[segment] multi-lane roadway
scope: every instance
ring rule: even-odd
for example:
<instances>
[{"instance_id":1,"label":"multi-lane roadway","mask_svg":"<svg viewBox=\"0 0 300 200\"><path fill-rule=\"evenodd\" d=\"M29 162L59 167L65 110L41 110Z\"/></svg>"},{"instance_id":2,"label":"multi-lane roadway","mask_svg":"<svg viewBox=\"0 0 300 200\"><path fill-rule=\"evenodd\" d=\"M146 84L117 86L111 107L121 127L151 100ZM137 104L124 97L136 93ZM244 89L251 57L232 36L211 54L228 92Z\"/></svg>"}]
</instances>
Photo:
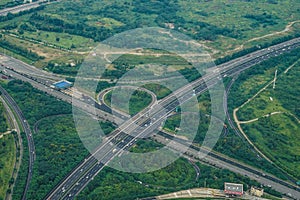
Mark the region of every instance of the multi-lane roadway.
<instances>
[{"instance_id":1,"label":"multi-lane roadway","mask_svg":"<svg viewBox=\"0 0 300 200\"><path fill-rule=\"evenodd\" d=\"M110 161L120 153L121 153L123 149L133 144L140 135L149 135L156 128L150 128L159 123L165 116L159 111L153 111L151 118L156 120L152 120L152 124L147 124L147 128L143 128L136 126L130 126L134 123L140 122L142 119L138 117L133 119L129 124L125 122L118 131L116 131L113 137L103 145L97 148L92 156L86 158L84 162L65 178L47 197L49 199L73 199L75 195L79 193L90 180ZM258 51L216 67L212 71L217 70L223 76L231 76L259 63L273 56L276 56L299 46L299 38ZM193 82L192 84L195 89L194 91L198 94L207 90L207 86L214 85L218 78L216 73L214 74L210 74ZM180 103L171 97L168 97L159 103L168 111L166 112L170 112ZM194 95L187 91L185 87L174 92L184 101L186 101ZM97 159L101 158L99 163L93 156L97 154ZM116 144L119 148L118 150L113 149L116 147L112 144ZM128 133L128 129L132 136L123 133ZM205 86L204 77L207 81ZM298 194L296 190L295 192L296 196Z\"/></svg>"},{"instance_id":2,"label":"multi-lane roadway","mask_svg":"<svg viewBox=\"0 0 300 200\"><path fill-rule=\"evenodd\" d=\"M56 199L64 198L69 199L73 199L74 195L78 194L91 179L110 161L119 153L120 153L122 149L127 148L134 143L139 136L151 134L155 128L154 125L159 123L165 116L157 110L152 117L157 115L157 119L150 124L142 118L137 117L133 118L129 124L125 122L118 132L117 130L112 138L111 137L109 142L95 150L95 154L101 153L98 157L102 158L100 163L92 156L88 157L85 161L69 174L53 191L47 198ZM299 46L299 38L255 52L234 60L211 69L212 71L216 70L219 73L213 73L199 79L192 83L192 85L195 89L195 93L200 93L206 90L207 86L205 85L204 78L208 84L214 85L220 77L217 77L217 74L221 74L223 76L233 75L242 71L272 56L275 56ZM43 90L46 86L30 78L29 78L24 74L11 70L10 72L17 78L29 82L39 89ZM173 97L168 97L160 102L161 104L169 113L180 103ZM182 101L186 101L195 94L187 91L185 86L177 91L177 96L180 96ZM110 142L116 143L116 137L122 138L121 142L117 143L120 150L112 152L114 145L110 145ZM138 123L142 121L146 123L148 128L142 130L140 126L129 126L133 123ZM122 132L132 133L136 135L136 137L130 137ZM50 94L57 96L56 89L50 92ZM69 97L65 99L61 98L62 99L71 102ZM9 67L13 68L13 64ZM79 104L83 103L81 100Z\"/></svg>"},{"instance_id":3,"label":"multi-lane roadway","mask_svg":"<svg viewBox=\"0 0 300 200\"><path fill-rule=\"evenodd\" d=\"M49 2L46 0L39 0L35 2L22 4L17 6L4 9L0 10L0 16L5 16L9 13L13 13L13 14L23 11L38 7L42 4L40 3Z\"/></svg>"},{"instance_id":4,"label":"multi-lane roadway","mask_svg":"<svg viewBox=\"0 0 300 200\"><path fill-rule=\"evenodd\" d=\"M195 159L195 158L212 165L225 169L229 169L234 172L248 177L259 182L264 186L271 187L276 190L283 194L296 198L300 198L300 188L290 183L268 174L249 166L238 162L238 161L225 157L216 152L207 150L204 148L200 148L194 145L190 145L190 147L185 154L190 157ZM175 138L172 136L163 132L160 132L154 136L155 140L163 144L168 144L166 138L173 141L169 147L175 150L180 151L185 148L189 144L184 140L179 138ZM208 154L203 158L202 154Z\"/></svg>"},{"instance_id":5,"label":"multi-lane roadway","mask_svg":"<svg viewBox=\"0 0 300 200\"><path fill-rule=\"evenodd\" d=\"M109 144L104 154L102 152L103 160L99 162L91 156L89 157L76 168L65 180L61 182L66 187L56 187L55 192L60 190L64 193L68 193L68 195L62 196L67 199L73 199L74 195L78 194L87 183L111 160L120 152L112 153ZM24 63L20 65L20 61L10 58L8 64L7 62L3 69L3 65L1 70L5 70L13 77L30 83L37 88L70 103L72 102L72 98L68 95L59 91L53 90L50 86L53 82L50 81L60 80L59 76L39 70L37 74L37 69L28 65L25 67ZM252 53L218 66L211 70L218 70L223 77L236 74L270 57L275 56L292 49L298 46L299 38L293 40L265 49ZM34 158L34 144L32 138L31 131L21 111L11 97L2 89L0 89L3 93L4 98L11 104L20 119L22 125L27 137L30 152L29 167L29 171L25 190L24 191L23 200L27 196L25 195L29 185L32 174L32 169ZM106 116L105 118L109 120L116 120L110 117L111 110L106 107L102 107L98 104L88 97L83 97L83 99L78 101L73 99L73 104L86 111L91 114L94 114L93 109L95 105L98 110L97 117ZM142 129L136 125L125 132L135 132L136 136L147 135L151 133L153 129L151 128L154 124L158 123L163 119L158 116L162 113L158 112L156 117L158 117L157 121L152 124L147 124L148 122L138 118L134 120L135 122L142 121L142 124L146 124L150 126L145 129ZM45 0L41 0L36 2L22 5L16 7L5 9L0 11L0 15L5 15L8 13L15 13L37 7ZM128 126L126 127L121 131L116 132L113 136L116 138L124 135L122 142L117 144L120 149L128 148L133 145L137 137L131 137L122 133ZM195 88L195 93L199 94L207 89L203 80L198 80L192 84ZM179 105L179 102L172 100L164 105L168 112L172 111L175 107ZM183 100L188 100L193 94L183 94L182 95ZM128 117L118 116L120 121L121 122ZM5 67L6 66L13 66L13 70ZM243 168L239 166L236 170L240 170ZM216 84L212 79L211 84ZM216 162L220 162L220 157ZM75 174L74 178L69 179ZM105 147L101 147L102 150L106 148ZM234 171L231 165L230 169ZM292 190L290 194L294 194ZM96 149L95 154L98 153ZM280 188L282 185L278 184ZM252 175L251 177L255 179Z\"/></svg>"},{"instance_id":6,"label":"multi-lane roadway","mask_svg":"<svg viewBox=\"0 0 300 200\"><path fill-rule=\"evenodd\" d=\"M121 123L128 118L115 112L115 116L112 115L112 110L108 107L103 104L100 104L90 97L86 95L81 95L80 97L76 98L62 91L57 90L52 88L53 83L61 78L44 71L38 69L34 70L33 66L29 66L29 65L17 60L13 58L8 57L4 55L0 55L0 71L5 74L13 78L21 80L25 82L29 82L32 86L53 96L66 102L70 103L91 115L95 117L100 118L111 121L117 123Z\"/></svg>"}]
</instances>

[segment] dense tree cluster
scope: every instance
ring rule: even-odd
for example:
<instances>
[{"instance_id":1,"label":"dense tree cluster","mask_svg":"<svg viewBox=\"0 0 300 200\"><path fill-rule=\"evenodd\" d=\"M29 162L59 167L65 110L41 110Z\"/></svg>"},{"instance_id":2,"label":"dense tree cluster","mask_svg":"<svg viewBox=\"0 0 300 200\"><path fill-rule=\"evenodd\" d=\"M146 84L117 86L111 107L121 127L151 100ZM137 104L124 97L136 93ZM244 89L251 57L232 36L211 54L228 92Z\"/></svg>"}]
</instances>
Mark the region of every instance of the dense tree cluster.
<instances>
[{"instance_id":1,"label":"dense tree cluster","mask_svg":"<svg viewBox=\"0 0 300 200\"><path fill-rule=\"evenodd\" d=\"M8 127L7 125L7 121L4 115L5 109L4 111L4 107L0 101L0 133L2 133L6 131Z\"/></svg>"},{"instance_id":2,"label":"dense tree cluster","mask_svg":"<svg viewBox=\"0 0 300 200\"><path fill-rule=\"evenodd\" d=\"M30 18L30 24L40 30L54 32L63 33L63 32L75 35L77 35L93 39L96 41L100 41L105 39L114 34L111 30L104 27L99 27L99 28L92 26L90 26L85 23L80 21L77 23L70 23L63 21L65 20L60 19L47 15L41 15L37 13L34 13Z\"/></svg>"},{"instance_id":3,"label":"dense tree cluster","mask_svg":"<svg viewBox=\"0 0 300 200\"><path fill-rule=\"evenodd\" d=\"M105 89L115 86L115 83L110 83L106 81L99 81L96 89L96 93L98 93L104 90Z\"/></svg>"},{"instance_id":4,"label":"dense tree cluster","mask_svg":"<svg viewBox=\"0 0 300 200\"><path fill-rule=\"evenodd\" d=\"M13 199L22 199L23 193L26 183L28 172L29 154L28 149L28 145L26 135L24 132L21 132L21 134L23 145L23 152L22 163L19 170L17 179L14 181L16 182L15 185L13 195L12 194Z\"/></svg>"},{"instance_id":5,"label":"dense tree cluster","mask_svg":"<svg viewBox=\"0 0 300 200\"><path fill-rule=\"evenodd\" d=\"M257 22L252 25L254 27L260 26L258 25L262 24L263 26L263 27L275 25L277 24L276 20L277 19L273 17L275 16L265 13L261 14L247 14L243 17L254 20Z\"/></svg>"},{"instance_id":6,"label":"dense tree cluster","mask_svg":"<svg viewBox=\"0 0 300 200\"><path fill-rule=\"evenodd\" d=\"M17 80L13 81L10 81L7 85L3 85L6 89L16 101L20 107L29 123L32 125L37 121L42 118L52 115L63 114L67 114L71 112L71 105L64 102L60 101L53 97L32 87L29 83L27 83Z\"/></svg>"},{"instance_id":7,"label":"dense tree cluster","mask_svg":"<svg viewBox=\"0 0 300 200\"><path fill-rule=\"evenodd\" d=\"M92 9L89 11L85 10L81 10L82 14L89 15L94 15L101 17L112 18L123 23L125 25L118 26L111 29L104 26L99 27L88 24L88 20L85 16L79 19L74 23L71 23L66 20L45 14L34 13L30 18L30 23L38 29L46 31L58 32L60 33L65 32L71 34L78 35L93 39L96 41L101 41L117 33L136 28L147 26L157 26L166 27L165 23L173 23L177 31L183 31L196 39L213 40L217 39L219 35L235 38L241 37L241 33L233 30L227 27L220 27L204 22L186 19L177 15L180 7L177 0L167 1L168 0L158 1L148 1L140 0L129 3L112 4L104 6L98 9ZM72 11L72 12L80 10L79 6L74 4L64 7L64 11ZM92 5L94 1L84 2L85 6ZM142 16L148 15L152 17L147 19Z\"/></svg>"},{"instance_id":8,"label":"dense tree cluster","mask_svg":"<svg viewBox=\"0 0 300 200\"><path fill-rule=\"evenodd\" d=\"M79 69L79 65L75 66L71 66L71 64L58 64L54 62L49 62L45 68L46 69L57 74L62 74L72 76L72 77L77 75L78 69Z\"/></svg>"},{"instance_id":9,"label":"dense tree cluster","mask_svg":"<svg viewBox=\"0 0 300 200\"><path fill-rule=\"evenodd\" d=\"M23 112L28 122L33 129L36 125L37 134L33 134L36 148L36 158L31 185L29 189L28 198L31 199L41 199L74 167L86 156L88 152L84 147L76 131L73 119L71 114L72 110L71 105L46 94L34 88L29 84L18 80L14 80L2 85L15 100ZM25 133L21 133L23 138L24 154L23 160L14 191L13 199L21 199L22 194L26 180L28 169L28 156L27 141ZM100 122L101 127L105 134L109 133L115 128L113 124L109 122Z\"/></svg>"},{"instance_id":10,"label":"dense tree cluster","mask_svg":"<svg viewBox=\"0 0 300 200\"><path fill-rule=\"evenodd\" d=\"M36 150L36 157L33 176L27 196L28 199L43 199L48 192L81 161L87 156L88 152L84 147L76 131L72 115L62 115L60 116L47 117L39 121L38 127L38 132L34 135Z\"/></svg>"}]
</instances>

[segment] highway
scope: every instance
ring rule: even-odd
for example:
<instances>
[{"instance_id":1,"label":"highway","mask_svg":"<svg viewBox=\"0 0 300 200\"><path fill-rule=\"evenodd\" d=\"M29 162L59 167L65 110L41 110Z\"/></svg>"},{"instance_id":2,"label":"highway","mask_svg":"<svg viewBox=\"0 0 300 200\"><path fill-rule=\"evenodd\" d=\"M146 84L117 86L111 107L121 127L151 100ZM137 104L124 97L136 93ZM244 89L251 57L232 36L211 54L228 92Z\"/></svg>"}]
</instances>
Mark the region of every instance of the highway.
<instances>
[{"instance_id":1,"label":"highway","mask_svg":"<svg viewBox=\"0 0 300 200\"><path fill-rule=\"evenodd\" d=\"M213 70L217 70L223 75L221 76L233 75L242 71L260 62L269 58L269 57L278 55L299 46L299 38L296 38L287 42L276 45L269 48L258 51L210 69ZM72 172L62 183L69 181L73 182L68 186L70 187L75 185L77 187L73 187L75 193L70 193L71 197L78 193L91 179L90 177L92 177L97 174L102 167L100 162L97 167L95 160L91 157L87 157L81 166L72 171ZM56 90L52 90L43 84L34 80L33 81L33 77L28 78L26 74L16 72L12 63L9 69L3 66L3 70L5 69L9 71L14 78L20 79L24 81L29 82L35 87L67 102L71 102L71 97L61 92ZM209 74L209 75L199 79L191 84L196 88L195 91L197 92L207 90L203 80L205 79L210 81L212 85L215 84L216 79L221 77L217 77L213 74ZM172 109L178 105L178 101L174 101L174 93L172 102L172 96L167 98L170 101L160 105L165 107L168 111L172 111ZM187 87L184 87L179 90L175 92L178 96L182 93L182 100L186 99L187 101L189 96L193 96L193 93L187 94L185 92ZM108 162L115 156L108 152L112 149L108 146L105 156L102 163ZM74 104L86 111L87 110L92 109L92 106L87 106L81 107L84 102L80 101ZM66 188L61 184L55 188L54 193L61 190L67 191L72 188ZM133 118L134 122L139 122L145 120L136 116ZM138 126L132 126L129 131L128 129L125 122L123 127L127 128L126 131L128 132L134 131L134 127ZM79 180L78 177L82 178L84 174L88 175L81 184L76 181L82 181L82 179ZM154 129L152 126L149 126L146 132L141 133L147 135L147 131L152 133L151 127ZM89 171L85 171L81 168L86 167L84 166L91 167ZM72 174L76 174L78 171L77 178L71 177ZM121 131L119 132L115 132L115 135L118 136L123 132ZM126 143L120 145L120 147L123 148L128 144ZM135 139L129 140L129 142L133 144ZM103 111L97 115L99 116L103 116ZM140 129L133 134L138 134L137 136L141 135L136 132L141 131ZM157 118L157 122L163 118ZM126 139L129 137L125 136L123 137ZM133 124L127 124L128 126ZM114 140L114 137L110 138ZM53 195L51 192L51 198ZM123 129L121 126L121 130Z\"/></svg>"},{"instance_id":2,"label":"highway","mask_svg":"<svg viewBox=\"0 0 300 200\"><path fill-rule=\"evenodd\" d=\"M26 136L28 143L29 158L28 169L28 173L25 186L22 197L22 200L26 200L26 195L29 187L33 172L33 166L35 158L35 149L34 142L32 137L32 133L30 127L25 118L22 112L16 103L10 95L0 86L0 91L2 94L3 99L9 104L12 109L16 115L16 116L19 120L23 130L26 135Z\"/></svg>"},{"instance_id":3,"label":"highway","mask_svg":"<svg viewBox=\"0 0 300 200\"><path fill-rule=\"evenodd\" d=\"M47 0L40 0L38 1L30 3L27 3L13 7L8 8L1 10L0 11L0 16L5 16L9 13L13 13L13 14L23 11L38 7L39 7L41 3L47 2Z\"/></svg>"},{"instance_id":4,"label":"highway","mask_svg":"<svg viewBox=\"0 0 300 200\"><path fill-rule=\"evenodd\" d=\"M9 66L13 66L10 68L12 69L17 72L22 74L26 74L28 76L32 76L36 78L40 78L46 80L55 82L58 81L62 80L64 77L60 75L45 71L28 64L21 61L12 57L7 56L2 54L0 54L0 63L1 65L10 67Z\"/></svg>"},{"instance_id":5,"label":"highway","mask_svg":"<svg viewBox=\"0 0 300 200\"><path fill-rule=\"evenodd\" d=\"M152 124L148 124L148 122L140 117L134 116L129 123L125 122L120 128L120 129L114 132L112 137L103 145L97 148L93 154L85 159L85 161L69 174L46 198L49 199L74 199L74 196L79 193L94 176L110 161L120 153L124 149L135 143L136 139L141 136L145 136L150 135L154 129L153 126L160 123L165 116L158 109L158 111L154 109L151 119L156 118L156 120L152 121ZM232 76L271 57L280 55L285 52L300 46L299 42L299 38L255 52L216 67L211 69L213 71L217 69L222 76ZM171 95L160 101L159 104L167 110L167 112L171 112L180 103L174 99L174 93L178 95L182 101L186 101L194 95L188 91L186 87L182 87ZM195 93L199 94L207 90L207 88L215 84L220 77L216 77L215 73L209 74L191 83L195 89ZM137 124L141 121L147 125L147 128L142 128L138 126L133 126L135 122ZM119 149L114 151L113 146L113 145L109 143L118 144ZM93 156L96 155L102 161L98 162ZM124 132L131 133L134 137L124 134ZM204 79L207 80L205 86Z\"/></svg>"},{"instance_id":6,"label":"highway","mask_svg":"<svg viewBox=\"0 0 300 200\"><path fill-rule=\"evenodd\" d=\"M296 197L300 198L300 188L290 183L273 176L265 173L250 166L239 162L216 152L207 150L205 148L201 148L195 145L190 145L189 149L185 154L189 157L193 159L197 159L201 161L220 168L227 169L234 172L242 175L247 176L252 179L257 181L265 186L270 186L277 191L287 195L289 192L294 198L298 199ZM163 144L167 144L169 142L165 139L172 140L171 147L175 150L180 151L185 148L181 146L185 146L189 145L185 140L178 138L173 138L175 137L164 132L158 132L153 138L157 141ZM207 155L203 158L202 154Z\"/></svg>"},{"instance_id":7,"label":"highway","mask_svg":"<svg viewBox=\"0 0 300 200\"><path fill-rule=\"evenodd\" d=\"M84 187L99 171L123 149L131 146L139 136L151 134L154 125L159 123L165 115L161 116L162 112L155 111L153 116L158 116L157 120L152 123L154 124L149 124L142 118L138 118L134 119L134 123L139 124L142 120L142 124L147 124L148 128L141 130L139 126L128 127L133 124L128 124L125 122L123 128L115 133L111 140L113 142L117 142L113 139L121 136L123 142L117 143L120 149L120 151L116 151L116 153L112 153L109 145L100 148L101 150L105 149L104 154L102 151L100 156L104 156L100 163L90 157L87 158L80 167L79 171L81 173L76 174L77 171L72 171L78 176L73 179L71 179L69 187L62 188L62 192L67 190L68 194L62 197L66 199L73 199L75 195L79 193ZM296 47L295 43L299 42L298 37L297 39L274 46L274 47L258 51L218 66L211 70L218 70L222 76L232 76L256 64L273 56L276 56L281 54ZM41 74L36 75L35 71L31 72L29 77L26 70L21 72L12 70L6 68L2 68L3 70L7 70L13 77L24 81L29 82L37 88L65 101L71 103L73 98L59 91L51 89L49 82L45 82L43 81L52 77ZM79 101L73 99L73 103L78 107L87 112L94 115L93 107L96 103L88 101L89 97L86 97L86 101L78 100ZM115 120L108 115L112 112L106 109L104 113L100 106L96 104L97 112L95 117L104 117L110 121ZM199 94L207 89L202 78L193 83L196 93ZM162 104L169 112L179 105L179 102L171 98L164 104ZM184 92L185 88L177 91L182 96L182 100L187 101L193 94ZM132 138L127 135L122 135L123 131L132 132L137 136ZM205 78L209 80L211 85L216 84L213 79L218 77L210 76ZM15 10L7 11L7 12L18 12L27 7L23 5L23 7ZM30 129L26 121L20 121L24 124L24 128L26 135L26 123L30 132ZM30 180L29 178L27 182L25 190L27 191ZM117 116L120 118L120 122L127 118L121 116ZM13 66L15 62L8 64ZM99 151L95 150L95 154L99 153ZM0 14L5 15L3 10ZM33 158L32 163L34 160L34 150L33 153ZM98 162L96 165L94 161ZM29 170L30 174L33 172ZM86 172L85 169L89 169Z\"/></svg>"},{"instance_id":8,"label":"highway","mask_svg":"<svg viewBox=\"0 0 300 200\"><path fill-rule=\"evenodd\" d=\"M128 118L127 117L116 113L115 116L112 116L112 112L110 108L103 105L98 104L93 98L83 95L79 98L73 98L69 95L61 91L52 88L51 86L55 81L50 79L54 78L50 76L46 79L40 77L40 74L37 74L37 77L34 77L33 74L28 75L25 71L21 72L16 71L20 68L25 69L27 68L22 68L23 64L22 66L18 61L15 65L11 60L8 62L3 62L1 59L0 64L0 71L4 74L13 78L21 80L29 83L34 87L51 95L57 98L74 105L79 108L83 111L95 117L111 121L117 123L121 123ZM15 66L18 66L15 71Z\"/></svg>"},{"instance_id":9,"label":"highway","mask_svg":"<svg viewBox=\"0 0 300 200\"><path fill-rule=\"evenodd\" d=\"M20 79L24 81L29 82L35 87L56 97L70 103L72 102L72 97L62 92L56 91L51 91L50 85L55 81L59 80L62 78L61 76L38 69L33 66L29 65L18 60L4 55L0 56L0 64L3 64L2 69L6 68L6 71L8 71L12 74L16 75L15 78ZM299 42L300 38L296 38L287 42L282 43L266 49L261 50L233 60L218 66L211 68L211 70L218 70L226 66L233 67L244 64L248 65L250 60L253 63L258 63L263 60L267 59L272 56L275 56L293 48L289 45ZM113 112L108 108L100 105L91 98L89 101L87 96L84 101L75 102L74 105L76 105L83 110L93 115L94 115L93 108L90 106L96 107L96 117L97 117L114 122L114 119L117 124L121 124L124 120L128 119L124 116L120 115L119 116L117 112L115 117L109 114ZM281 51L276 51L276 49L281 49ZM15 73L19 73L18 75ZM14 72L11 71L14 70Z\"/></svg>"}]
</instances>

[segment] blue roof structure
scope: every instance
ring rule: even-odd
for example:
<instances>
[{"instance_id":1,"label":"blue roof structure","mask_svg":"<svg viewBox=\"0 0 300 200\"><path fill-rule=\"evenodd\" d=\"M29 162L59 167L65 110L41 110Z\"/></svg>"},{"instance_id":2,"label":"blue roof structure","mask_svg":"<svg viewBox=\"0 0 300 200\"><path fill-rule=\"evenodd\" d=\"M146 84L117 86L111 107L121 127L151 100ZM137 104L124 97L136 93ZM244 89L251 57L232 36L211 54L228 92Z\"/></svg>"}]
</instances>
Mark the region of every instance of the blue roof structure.
<instances>
[{"instance_id":1,"label":"blue roof structure","mask_svg":"<svg viewBox=\"0 0 300 200\"><path fill-rule=\"evenodd\" d=\"M67 89L71 87L72 85L72 83L65 80L64 80L57 82L52 85L57 89Z\"/></svg>"}]
</instances>

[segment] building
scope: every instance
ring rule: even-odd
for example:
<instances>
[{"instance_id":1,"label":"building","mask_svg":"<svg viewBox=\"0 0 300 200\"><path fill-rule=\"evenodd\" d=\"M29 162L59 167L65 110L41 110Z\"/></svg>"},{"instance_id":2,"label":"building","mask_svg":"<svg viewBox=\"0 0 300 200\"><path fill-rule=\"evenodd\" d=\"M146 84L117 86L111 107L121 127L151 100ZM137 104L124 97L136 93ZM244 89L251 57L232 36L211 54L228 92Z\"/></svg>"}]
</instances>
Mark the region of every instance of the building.
<instances>
[{"instance_id":1,"label":"building","mask_svg":"<svg viewBox=\"0 0 300 200\"><path fill-rule=\"evenodd\" d=\"M59 90L64 90L69 88L72 87L72 83L68 81L64 80L60 81L55 83L53 83L52 87Z\"/></svg>"},{"instance_id":2,"label":"building","mask_svg":"<svg viewBox=\"0 0 300 200\"><path fill-rule=\"evenodd\" d=\"M263 196L264 192L264 189L256 188L252 186L250 190L250 194L254 196L260 197Z\"/></svg>"},{"instance_id":3,"label":"building","mask_svg":"<svg viewBox=\"0 0 300 200\"><path fill-rule=\"evenodd\" d=\"M233 196L242 196L243 194L243 184L229 183L225 183L224 186L224 190L225 194Z\"/></svg>"}]
</instances>

